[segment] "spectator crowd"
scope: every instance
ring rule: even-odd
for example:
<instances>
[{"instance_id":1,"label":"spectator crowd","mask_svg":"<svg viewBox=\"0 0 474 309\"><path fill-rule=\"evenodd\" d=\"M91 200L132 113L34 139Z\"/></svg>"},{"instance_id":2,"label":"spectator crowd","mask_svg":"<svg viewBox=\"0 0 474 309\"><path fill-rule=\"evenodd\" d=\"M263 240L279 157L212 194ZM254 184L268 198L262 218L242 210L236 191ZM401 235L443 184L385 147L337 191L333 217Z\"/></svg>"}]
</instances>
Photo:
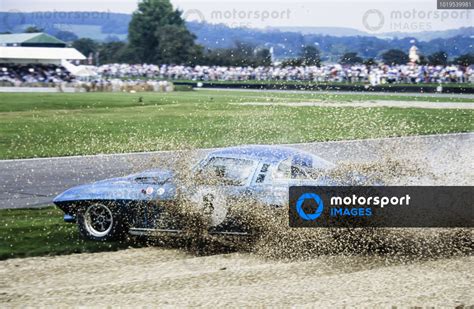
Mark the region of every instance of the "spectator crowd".
<instances>
[{"instance_id":1,"label":"spectator crowd","mask_svg":"<svg viewBox=\"0 0 474 309\"><path fill-rule=\"evenodd\" d=\"M68 83L74 81L74 77L63 67L55 65L37 64L0 64L0 84L4 84L16 86L21 86L24 84L32 85L36 84L40 85L48 84L53 86L62 83Z\"/></svg>"},{"instance_id":2,"label":"spectator crowd","mask_svg":"<svg viewBox=\"0 0 474 309\"><path fill-rule=\"evenodd\" d=\"M303 81L326 82L369 83L374 85L386 83L463 83L474 82L474 66L466 67L453 65L445 66L399 65L394 66L382 65L359 65L343 66L339 64L316 66L307 66L285 67L278 66L262 67L232 67L210 66L190 66L150 65L108 64L97 67L97 73L105 78L137 79L135 78L154 79L208 81Z\"/></svg>"},{"instance_id":3,"label":"spectator crowd","mask_svg":"<svg viewBox=\"0 0 474 309\"><path fill-rule=\"evenodd\" d=\"M453 65L443 66L414 65L410 64L390 66L386 65L349 65L345 66L338 64L315 66L300 66L240 67L164 65L160 66L144 64L137 65L123 64L106 64L92 69L98 74L88 82L103 83L116 79L138 83L144 80L181 80L204 81L306 81L336 83L360 83L376 85L390 83L420 84L425 83L474 83L474 66L466 67ZM56 85L62 83L70 83L79 81L63 67L52 65L33 64L27 65L0 64L0 84L8 84L16 86L36 84L47 84Z\"/></svg>"}]
</instances>

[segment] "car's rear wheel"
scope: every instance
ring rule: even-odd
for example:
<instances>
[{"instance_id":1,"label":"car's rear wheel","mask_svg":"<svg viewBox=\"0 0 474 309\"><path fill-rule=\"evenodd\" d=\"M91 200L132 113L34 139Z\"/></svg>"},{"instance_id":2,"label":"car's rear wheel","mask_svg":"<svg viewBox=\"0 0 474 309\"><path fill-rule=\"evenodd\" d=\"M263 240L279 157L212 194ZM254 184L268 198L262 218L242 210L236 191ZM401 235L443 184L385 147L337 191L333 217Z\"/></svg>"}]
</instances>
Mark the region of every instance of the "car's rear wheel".
<instances>
[{"instance_id":1,"label":"car's rear wheel","mask_svg":"<svg viewBox=\"0 0 474 309\"><path fill-rule=\"evenodd\" d=\"M106 241L120 239L125 235L125 227L118 209L111 204L101 203L90 203L81 209L78 215L78 225L81 236L87 239L98 241Z\"/></svg>"}]
</instances>

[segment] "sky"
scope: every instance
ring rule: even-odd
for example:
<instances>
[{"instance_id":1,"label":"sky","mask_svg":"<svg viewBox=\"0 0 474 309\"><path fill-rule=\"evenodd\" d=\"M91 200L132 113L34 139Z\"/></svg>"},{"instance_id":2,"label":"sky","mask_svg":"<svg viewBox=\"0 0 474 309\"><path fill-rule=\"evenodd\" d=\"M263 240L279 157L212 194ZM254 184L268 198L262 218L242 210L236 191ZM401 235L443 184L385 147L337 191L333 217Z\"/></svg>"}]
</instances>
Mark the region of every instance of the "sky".
<instances>
[{"instance_id":1,"label":"sky","mask_svg":"<svg viewBox=\"0 0 474 309\"><path fill-rule=\"evenodd\" d=\"M340 27L351 28L371 33L396 32L413 32L452 29L474 25L474 10L437 10L435 0L420 0L416 1L404 0L393 1L341 0L226 0L213 1L203 0L171 0L174 6L183 11L183 15L187 20L204 21L211 23L223 23L235 28L241 26L255 28L278 27ZM91 11L132 13L136 8L138 1L133 0L0 0L0 10L5 12L56 11Z\"/></svg>"}]
</instances>

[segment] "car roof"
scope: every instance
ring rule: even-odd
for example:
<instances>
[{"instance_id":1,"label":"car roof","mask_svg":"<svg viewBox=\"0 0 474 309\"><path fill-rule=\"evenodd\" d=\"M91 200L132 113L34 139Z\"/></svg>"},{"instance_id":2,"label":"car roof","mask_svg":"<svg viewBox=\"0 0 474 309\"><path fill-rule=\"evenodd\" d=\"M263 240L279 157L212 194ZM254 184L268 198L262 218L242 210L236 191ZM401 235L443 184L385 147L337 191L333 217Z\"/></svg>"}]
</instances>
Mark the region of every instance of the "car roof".
<instances>
[{"instance_id":1,"label":"car roof","mask_svg":"<svg viewBox=\"0 0 474 309\"><path fill-rule=\"evenodd\" d=\"M208 155L211 156L234 157L245 159L258 160L263 160L273 164L280 162L288 158L298 154L303 155L311 155L307 153L293 148L281 146L265 145L245 145L247 146L242 146L225 148L213 151Z\"/></svg>"}]
</instances>

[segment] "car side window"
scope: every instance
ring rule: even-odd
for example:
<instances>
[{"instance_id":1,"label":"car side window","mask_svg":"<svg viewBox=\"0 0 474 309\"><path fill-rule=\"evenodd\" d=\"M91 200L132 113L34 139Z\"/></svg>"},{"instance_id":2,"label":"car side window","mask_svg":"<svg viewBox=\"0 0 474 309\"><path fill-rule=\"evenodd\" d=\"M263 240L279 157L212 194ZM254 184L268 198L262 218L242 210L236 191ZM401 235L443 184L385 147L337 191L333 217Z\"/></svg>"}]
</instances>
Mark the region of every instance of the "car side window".
<instances>
[{"instance_id":1,"label":"car side window","mask_svg":"<svg viewBox=\"0 0 474 309\"><path fill-rule=\"evenodd\" d=\"M274 173L274 178L277 179L311 179L311 174L310 176L307 172L307 167L299 165L297 162L294 162L293 158L288 158L288 159L280 163Z\"/></svg>"}]
</instances>

